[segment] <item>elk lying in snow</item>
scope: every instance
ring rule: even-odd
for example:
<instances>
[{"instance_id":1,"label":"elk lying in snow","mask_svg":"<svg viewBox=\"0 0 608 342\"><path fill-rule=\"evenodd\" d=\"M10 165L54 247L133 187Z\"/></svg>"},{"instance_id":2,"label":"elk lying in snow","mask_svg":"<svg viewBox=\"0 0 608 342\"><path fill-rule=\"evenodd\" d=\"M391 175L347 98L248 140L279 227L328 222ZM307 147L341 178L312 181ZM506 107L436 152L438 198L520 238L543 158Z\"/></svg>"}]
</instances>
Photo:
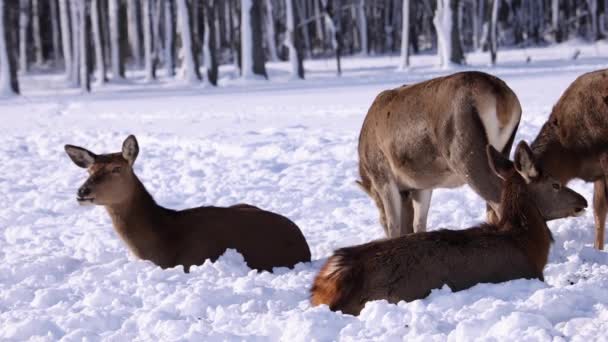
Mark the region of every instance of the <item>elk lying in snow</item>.
<instances>
[{"instance_id":1,"label":"elk lying in snow","mask_svg":"<svg viewBox=\"0 0 608 342\"><path fill-rule=\"evenodd\" d=\"M515 156L515 165L492 147L487 146L487 154L492 171L504 181L500 204L501 218L499 224L486 224L459 231L443 230L413 234L391 239L377 241L358 246L338 250L329 259L316 277L311 292L312 305L328 304L331 310L352 314L358 314L367 301L385 299L394 304L401 300L410 301L426 297L431 290L447 285L454 291L462 290L480 283L496 283L521 278L535 278L543 280L543 269L547 261L552 236L536 204L543 200L550 201L552 205L575 216L582 213L587 204L584 198L570 189L549 181L537 172L531 152L523 141L518 147Z\"/></svg>"},{"instance_id":2,"label":"elk lying in snow","mask_svg":"<svg viewBox=\"0 0 608 342\"><path fill-rule=\"evenodd\" d=\"M414 232L425 231L428 212L433 189L458 187L466 183L488 202L488 217L491 222L497 222L498 216L491 214L497 210L501 191L501 180L490 171L485 151L486 145L491 145L508 157L521 116L521 106L515 94L504 82L493 76L479 72L463 72L444 77L436 78L420 83L381 92L370 107L361 130L358 149L359 156L360 186L375 202L380 212L380 220L388 237L395 237ZM563 215L549 216L541 209L546 219L563 217Z\"/></svg>"},{"instance_id":3,"label":"elk lying in snow","mask_svg":"<svg viewBox=\"0 0 608 342\"><path fill-rule=\"evenodd\" d=\"M532 150L538 162L539 171L554 177L564 184L576 177L588 182L594 182L594 198L593 202L596 232L595 239L595 247L603 250L604 242L605 221L608 210L608 184L607 180L608 172L608 70L601 70L582 75L575 80L564 93L554 107L548 120L543 126L536 139L531 145Z\"/></svg>"},{"instance_id":4,"label":"elk lying in snow","mask_svg":"<svg viewBox=\"0 0 608 342\"><path fill-rule=\"evenodd\" d=\"M157 205L133 171L133 164L138 154L138 144L134 136L129 136L123 143L122 152L110 154L97 155L81 147L66 145L65 149L68 155L77 166L88 169L90 176L78 191L78 201L82 204L95 204L105 206L111 217L115 230L137 257L151 261L162 268L166 268L183 265L187 273L190 266L202 264L206 259L215 260L229 248L233 248L240 252L249 266L254 269L271 271L273 267L292 267L297 263L310 261L310 250L302 233L292 221L280 215L245 204L225 208L219 207L201 207L178 211L167 209Z\"/></svg>"}]
</instances>

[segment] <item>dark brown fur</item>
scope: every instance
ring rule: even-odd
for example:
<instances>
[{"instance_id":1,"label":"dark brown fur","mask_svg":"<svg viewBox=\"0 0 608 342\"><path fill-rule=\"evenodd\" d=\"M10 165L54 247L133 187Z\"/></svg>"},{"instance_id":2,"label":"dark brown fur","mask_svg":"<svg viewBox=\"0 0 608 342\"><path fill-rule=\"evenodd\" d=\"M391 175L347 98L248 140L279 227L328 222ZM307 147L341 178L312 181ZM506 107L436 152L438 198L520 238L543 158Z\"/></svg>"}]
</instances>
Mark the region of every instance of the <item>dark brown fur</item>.
<instances>
[{"instance_id":1,"label":"dark brown fur","mask_svg":"<svg viewBox=\"0 0 608 342\"><path fill-rule=\"evenodd\" d=\"M187 273L191 265L200 265L207 260L215 261L228 248L235 249L242 254L248 266L255 269L272 271L272 267L292 267L297 263L310 261L310 250L302 233L294 223L285 217L247 204L240 204L230 207L201 207L177 211L161 207L156 203L135 174L131 166L134 160L124 159L125 152L105 155L95 155L81 148L67 145L65 150L80 167L87 167L91 175L79 192L81 202L89 202L105 206L112 220L115 230L133 253L139 258L151 261L163 268L167 268L182 265ZM89 189L89 193L84 194L83 188Z\"/></svg>"},{"instance_id":2,"label":"dark brown fur","mask_svg":"<svg viewBox=\"0 0 608 342\"><path fill-rule=\"evenodd\" d=\"M426 297L431 290L447 285L454 291L463 290L480 283L497 283L520 278L543 280L543 269L546 264L552 236L528 189L529 185L519 172L534 173L522 169L532 169L534 165L529 163L516 171L511 162L501 157L499 153L492 149L494 168L505 180L500 203L501 219L498 224L485 224L460 231L444 230L413 234L391 239L375 241L358 246L345 248L336 251L316 277L311 292L312 305L328 304L331 310L357 315L368 301L383 299L393 303L403 300L410 301ZM585 200L569 188L561 188L557 191L563 198L574 197L582 204Z\"/></svg>"},{"instance_id":3,"label":"dark brown fur","mask_svg":"<svg viewBox=\"0 0 608 342\"><path fill-rule=\"evenodd\" d=\"M595 247L602 250L604 246L604 234L607 209L607 178L608 170L600 164L601 159L608 157L608 102L608 70L600 70L585 74L577 78L566 90L554 107L548 120L543 126L537 137L531 146L538 162L538 166L540 171L558 179L563 184L567 184L570 180L578 178L588 182L594 182L594 211L596 232Z\"/></svg>"}]
</instances>

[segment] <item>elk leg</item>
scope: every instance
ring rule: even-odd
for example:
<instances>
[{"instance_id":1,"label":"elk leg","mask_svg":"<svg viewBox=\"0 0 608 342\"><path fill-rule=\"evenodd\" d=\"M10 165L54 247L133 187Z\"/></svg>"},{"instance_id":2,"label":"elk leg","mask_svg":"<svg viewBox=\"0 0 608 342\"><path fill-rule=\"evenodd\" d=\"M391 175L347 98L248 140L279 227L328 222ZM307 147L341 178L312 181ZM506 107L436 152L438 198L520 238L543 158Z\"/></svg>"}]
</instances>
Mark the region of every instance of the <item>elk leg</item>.
<instances>
[{"instance_id":1,"label":"elk leg","mask_svg":"<svg viewBox=\"0 0 608 342\"><path fill-rule=\"evenodd\" d=\"M594 245L596 249L603 250L604 246L604 242L605 222L608 211L607 195L606 182L606 176L601 179L594 182L594 197L593 202L594 208L595 230L595 241Z\"/></svg>"},{"instance_id":2,"label":"elk leg","mask_svg":"<svg viewBox=\"0 0 608 342\"><path fill-rule=\"evenodd\" d=\"M432 194L433 189L426 189L420 190L412 191L412 197L414 213L414 229L416 233L426 231L427 220Z\"/></svg>"},{"instance_id":3,"label":"elk leg","mask_svg":"<svg viewBox=\"0 0 608 342\"><path fill-rule=\"evenodd\" d=\"M381 188L379 192L379 196L382 202L384 209L385 219L387 227L387 237L391 238L399 236L401 231L401 212L402 210L401 195L398 188L393 180L388 180Z\"/></svg>"},{"instance_id":4,"label":"elk leg","mask_svg":"<svg viewBox=\"0 0 608 342\"><path fill-rule=\"evenodd\" d=\"M412 197L410 192L401 192L402 209L401 218L401 229L400 236L409 234L414 233L414 210L412 201Z\"/></svg>"}]
</instances>

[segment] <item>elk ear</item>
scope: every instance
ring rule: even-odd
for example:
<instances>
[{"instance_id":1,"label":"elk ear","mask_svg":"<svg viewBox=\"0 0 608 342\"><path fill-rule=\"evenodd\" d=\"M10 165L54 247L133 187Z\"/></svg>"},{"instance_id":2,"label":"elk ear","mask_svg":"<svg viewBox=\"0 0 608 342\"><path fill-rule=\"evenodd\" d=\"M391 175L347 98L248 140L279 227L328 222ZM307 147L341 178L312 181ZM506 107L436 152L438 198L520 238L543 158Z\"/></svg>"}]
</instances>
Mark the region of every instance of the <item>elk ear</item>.
<instances>
[{"instance_id":1,"label":"elk ear","mask_svg":"<svg viewBox=\"0 0 608 342\"><path fill-rule=\"evenodd\" d=\"M513 164L510 160L506 158L492 146L488 144L486 147L486 152L490 168L494 173L502 179L505 180L513 168Z\"/></svg>"},{"instance_id":2,"label":"elk ear","mask_svg":"<svg viewBox=\"0 0 608 342\"><path fill-rule=\"evenodd\" d=\"M65 145L64 149L72 161L78 166L82 168L87 168L94 163L97 156L93 153L81 147L70 145Z\"/></svg>"},{"instance_id":3,"label":"elk ear","mask_svg":"<svg viewBox=\"0 0 608 342\"><path fill-rule=\"evenodd\" d=\"M539 176L540 174L536 165L534 156L531 149L525 141L521 141L518 145L515 153L514 160L516 170L521 174L528 183Z\"/></svg>"},{"instance_id":4,"label":"elk ear","mask_svg":"<svg viewBox=\"0 0 608 342\"><path fill-rule=\"evenodd\" d=\"M122 157L128 161L130 165L134 165L133 164L137 157L139 150L138 143L134 135L129 135L131 136L127 137L123 143L122 150Z\"/></svg>"}]
</instances>

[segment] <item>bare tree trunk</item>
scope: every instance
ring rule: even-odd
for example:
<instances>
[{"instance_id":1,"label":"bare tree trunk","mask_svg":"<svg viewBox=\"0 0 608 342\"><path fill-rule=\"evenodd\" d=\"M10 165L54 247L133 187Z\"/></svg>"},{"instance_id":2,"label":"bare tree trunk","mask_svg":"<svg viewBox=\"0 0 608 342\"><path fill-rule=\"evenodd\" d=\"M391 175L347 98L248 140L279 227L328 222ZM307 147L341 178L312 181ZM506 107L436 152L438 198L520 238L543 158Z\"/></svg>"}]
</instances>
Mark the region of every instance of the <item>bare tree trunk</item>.
<instances>
[{"instance_id":1,"label":"bare tree trunk","mask_svg":"<svg viewBox=\"0 0 608 342\"><path fill-rule=\"evenodd\" d=\"M450 59L452 63L459 64L464 64L465 60L464 54L460 38L461 34L460 30L459 9L460 0L450 0L451 11L452 19L451 37L448 39L451 39L451 52Z\"/></svg>"},{"instance_id":2,"label":"bare tree trunk","mask_svg":"<svg viewBox=\"0 0 608 342\"><path fill-rule=\"evenodd\" d=\"M90 64L88 56L89 48L88 40L89 32L87 22L87 4L90 0L81 0L73 4L76 6L79 30L78 38L79 38L78 48L80 49L80 83L82 91L90 92L90 76L89 72L90 68Z\"/></svg>"},{"instance_id":3,"label":"bare tree trunk","mask_svg":"<svg viewBox=\"0 0 608 342\"><path fill-rule=\"evenodd\" d=\"M296 47L296 31L294 7L294 0L285 0L286 24L286 37L285 44L289 51L289 60L291 67L291 77L303 79L304 77L304 72L301 58L301 54L298 53L298 49Z\"/></svg>"},{"instance_id":4,"label":"bare tree trunk","mask_svg":"<svg viewBox=\"0 0 608 342\"><path fill-rule=\"evenodd\" d=\"M102 37L102 33L100 15L100 0L92 0L91 5L91 22L94 45L95 53L96 78L96 82L101 85L107 81L105 66L104 52L103 48Z\"/></svg>"},{"instance_id":5,"label":"bare tree trunk","mask_svg":"<svg viewBox=\"0 0 608 342\"><path fill-rule=\"evenodd\" d=\"M401 60L399 68L403 70L407 69L410 65L409 58L409 34L410 26L409 22L410 14L410 0L403 0L402 17L402 29L401 52Z\"/></svg>"},{"instance_id":6,"label":"bare tree trunk","mask_svg":"<svg viewBox=\"0 0 608 342\"><path fill-rule=\"evenodd\" d=\"M43 49L41 36L40 25L40 5L38 0L32 0L31 6L32 12L32 32L34 53L35 63L39 66L44 63Z\"/></svg>"},{"instance_id":7,"label":"bare tree trunk","mask_svg":"<svg viewBox=\"0 0 608 342\"><path fill-rule=\"evenodd\" d=\"M359 39L361 54L366 55L368 54L368 45L367 24L367 20L365 10L365 0L359 0L357 4L357 19L359 30L359 35L360 39Z\"/></svg>"},{"instance_id":8,"label":"bare tree trunk","mask_svg":"<svg viewBox=\"0 0 608 342\"><path fill-rule=\"evenodd\" d=\"M207 71L207 76L209 81L213 86L217 86L218 76L219 71L216 53L217 48L216 43L215 11L216 1L214 0L207 0L204 4L204 13L205 11L204 21L205 25L204 30L204 59Z\"/></svg>"},{"instance_id":9,"label":"bare tree trunk","mask_svg":"<svg viewBox=\"0 0 608 342\"><path fill-rule=\"evenodd\" d=\"M335 8L334 7L335 27L336 53L337 71L339 77L341 74L341 57L343 45L342 38L342 21L341 0L333 0Z\"/></svg>"},{"instance_id":10,"label":"bare tree trunk","mask_svg":"<svg viewBox=\"0 0 608 342\"><path fill-rule=\"evenodd\" d=\"M316 36L322 47L325 45L325 39L323 23L323 16L321 15L320 4L320 0L312 0L314 4L314 13L315 21L314 19L315 25ZM365 0L360 0L363 1Z\"/></svg>"},{"instance_id":11,"label":"bare tree trunk","mask_svg":"<svg viewBox=\"0 0 608 342\"><path fill-rule=\"evenodd\" d=\"M560 42L562 41L562 34L560 30L559 23L560 25L559 18L559 0L551 0L552 10L552 27L554 31L554 35L555 41L559 43Z\"/></svg>"},{"instance_id":12,"label":"bare tree trunk","mask_svg":"<svg viewBox=\"0 0 608 342\"><path fill-rule=\"evenodd\" d=\"M50 0L50 15L52 35L52 45L53 57L55 66L59 65L59 61L62 55L60 40L59 21L59 17L57 5L57 0Z\"/></svg>"},{"instance_id":13,"label":"bare tree trunk","mask_svg":"<svg viewBox=\"0 0 608 342\"><path fill-rule=\"evenodd\" d=\"M248 78L257 75L268 78L266 73L264 59L264 52L262 46L262 23L261 0L241 0L241 42L242 50L241 54L242 58L242 76Z\"/></svg>"},{"instance_id":14,"label":"bare tree trunk","mask_svg":"<svg viewBox=\"0 0 608 342\"><path fill-rule=\"evenodd\" d=\"M111 59L112 63L112 73L114 79L120 79L124 78L124 65L121 45L120 24L120 9L119 0L108 0L108 11L110 31L110 41L112 57Z\"/></svg>"},{"instance_id":15,"label":"bare tree trunk","mask_svg":"<svg viewBox=\"0 0 608 342\"><path fill-rule=\"evenodd\" d=\"M492 7L491 17L490 22L490 49L491 65L495 65L497 57L497 28L498 12L500 4L500 0L493 0Z\"/></svg>"},{"instance_id":16,"label":"bare tree trunk","mask_svg":"<svg viewBox=\"0 0 608 342\"><path fill-rule=\"evenodd\" d=\"M309 34L308 30L308 26L305 24L306 20L305 15L305 4L301 1L295 1L292 6L295 14L295 21L305 23L301 25L297 24L295 28L294 27L295 33L297 50L300 55L306 55L306 57L311 57L311 46ZM298 28L301 28L300 33L298 33ZM303 79L303 73L302 76Z\"/></svg>"},{"instance_id":17,"label":"bare tree trunk","mask_svg":"<svg viewBox=\"0 0 608 342\"><path fill-rule=\"evenodd\" d=\"M82 51L80 46L81 40L80 36L84 33L79 29L81 29L79 17L80 5L81 0L70 0L71 23L72 35L72 52L73 56L72 71L71 73L72 77L72 81L75 86L81 86L81 81L80 77L81 75L80 70L81 66L80 65L82 61L81 52Z\"/></svg>"},{"instance_id":18,"label":"bare tree trunk","mask_svg":"<svg viewBox=\"0 0 608 342\"><path fill-rule=\"evenodd\" d=\"M186 0L177 0L178 22L179 20L181 40L183 45L182 48L184 52L184 59L182 65L182 72L185 80L190 83L196 83L200 81L200 75L196 61L194 50L189 9Z\"/></svg>"},{"instance_id":19,"label":"bare tree trunk","mask_svg":"<svg viewBox=\"0 0 608 342\"><path fill-rule=\"evenodd\" d=\"M19 70L23 73L27 73L29 65L28 62L28 48L27 44L28 40L29 14L29 0L20 0L20 4L19 29Z\"/></svg>"},{"instance_id":20,"label":"bare tree trunk","mask_svg":"<svg viewBox=\"0 0 608 342\"><path fill-rule=\"evenodd\" d=\"M276 43L275 39L274 18L273 13L272 0L265 0L265 7L266 37L269 55L269 59L272 61L276 61L278 60Z\"/></svg>"},{"instance_id":21,"label":"bare tree trunk","mask_svg":"<svg viewBox=\"0 0 608 342\"><path fill-rule=\"evenodd\" d=\"M145 77L146 81L150 81L156 78L156 62L154 57L153 48L152 16L152 5L151 0L142 0L143 31L144 35L144 44L145 66Z\"/></svg>"},{"instance_id":22,"label":"bare tree trunk","mask_svg":"<svg viewBox=\"0 0 608 342\"><path fill-rule=\"evenodd\" d=\"M140 39L140 25L139 6L140 0L127 0L127 9L128 31L128 39L132 57L134 62L137 67L143 67L142 56L142 47Z\"/></svg>"},{"instance_id":23,"label":"bare tree trunk","mask_svg":"<svg viewBox=\"0 0 608 342\"><path fill-rule=\"evenodd\" d=\"M175 33L174 12L173 0L164 0L164 31L165 37L164 56L164 60L167 76L175 76Z\"/></svg>"},{"instance_id":24,"label":"bare tree trunk","mask_svg":"<svg viewBox=\"0 0 608 342\"><path fill-rule=\"evenodd\" d=\"M17 72L17 53L18 49L16 47L15 36L12 32L14 28L19 25L19 2L12 0L0 0L0 95L5 96L15 95L20 93Z\"/></svg>"},{"instance_id":25,"label":"bare tree trunk","mask_svg":"<svg viewBox=\"0 0 608 342\"><path fill-rule=\"evenodd\" d=\"M59 0L60 23L61 25L62 45L64 60L66 78L71 81L72 79L72 45L71 41L72 39L71 35L69 9L69 5L68 0Z\"/></svg>"}]
</instances>

